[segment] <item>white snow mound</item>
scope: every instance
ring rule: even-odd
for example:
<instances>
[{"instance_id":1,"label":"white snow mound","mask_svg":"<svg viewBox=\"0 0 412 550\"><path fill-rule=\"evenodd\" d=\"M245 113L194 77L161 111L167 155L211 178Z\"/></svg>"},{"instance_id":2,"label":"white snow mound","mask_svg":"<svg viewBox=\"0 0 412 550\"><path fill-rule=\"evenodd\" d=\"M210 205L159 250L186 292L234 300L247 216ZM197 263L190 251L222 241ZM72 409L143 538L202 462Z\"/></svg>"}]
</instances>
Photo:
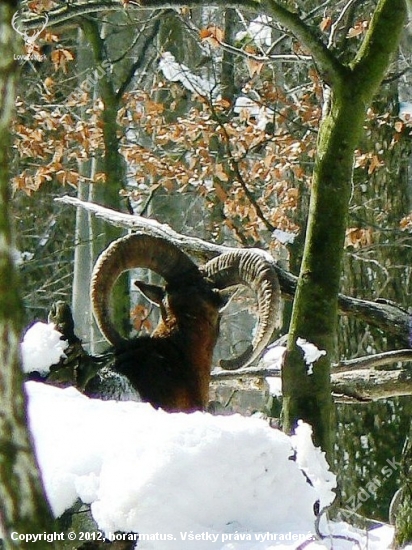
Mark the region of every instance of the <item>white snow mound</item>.
<instances>
[{"instance_id":1,"label":"white snow mound","mask_svg":"<svg viewBox=\"0 0 412 550\"><path fill-rule=\"evenodd\" d=\"M191 414L178 413L170 414L142 403L106 401L87 398L73 388L61 389L29 381L26 385L29 398L29 418L47 494L54 513L59 516L79 498L91 505L92 514L99 528L108 534L118 531L128 532L172 534L175 541L139 541L138 550L166 550L223 548L221 537L214 543L209 540L183 541L181 533L288 533L313 533L314 517L313 506L320 494L308 483L294 460L291 439L280 431L270 428L264 420L237 415L221 417L199 412Z\"/></svg>"},{"instance_id":2,"label":"white snow mound","mask_svg":"<svg viewBox=\"0 0 412 550\"><path fill-rule=\"evenodd\" d=\"M23 368L25 373L36 371L42 374L48 374L51 366L58 363L61 357L65 357L64 351L68 345L67 341L61 339L62 334L55 329L55 325L51 323L36 322L27 331L21 344L21 349Z\"/></svg>"}]
</instances>

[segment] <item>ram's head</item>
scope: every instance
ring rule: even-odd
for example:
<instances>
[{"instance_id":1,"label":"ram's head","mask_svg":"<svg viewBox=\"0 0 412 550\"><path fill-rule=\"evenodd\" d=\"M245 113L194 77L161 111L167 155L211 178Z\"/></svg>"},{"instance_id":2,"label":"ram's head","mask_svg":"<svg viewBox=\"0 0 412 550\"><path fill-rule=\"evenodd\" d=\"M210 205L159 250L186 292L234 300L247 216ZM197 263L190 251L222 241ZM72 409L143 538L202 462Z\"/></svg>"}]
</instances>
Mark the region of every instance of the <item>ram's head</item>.
<instances>
[{"instance_id":1,"label":"ram's head","mask_svg":"<svg viewBox=\"0 0 412 550\"><path fill-rule=\"evenodd\" d=\"M168 240L139 233L133 233L114 242L103 252L97 261L92 276L91 295L95 318L102 333L108 342L116 349L122 350L120 357L127 357L128 365L122 369L132 379L131 373L137 373L157 371L151 378L162 376L163 371L169 383L173 383L173 371L179 372L174 378L185 378L182 369L189 374L190 386L198 384L201 396L194 401L204 407L207 396L213 351L218 336L221 311L227 300L229 288L245 285L251 289L257 299L258 323L255 335L249 348L239 356L220 362L224 369L237 369L254 361L262 352L269 342L277 323L280 293L278 281L272 265L258 250L237 250L222 254L199 267L183 252ZM149 339L142 337L130 340L121 335L112 320L110 300L114 284L122 272L138 268L149 269L162 277L166 284L162 287L138 281L136 285L150 300L160 306L161 318L158 325ZM137 387L138 391L145 394L148 401L155 402L147 388ZM135 374L133 385L142 386L140 374ZM191 388L185 393L190 396L195 391ZM190 406L181 408L199 408Z\"/></svg>"}]
</instances>

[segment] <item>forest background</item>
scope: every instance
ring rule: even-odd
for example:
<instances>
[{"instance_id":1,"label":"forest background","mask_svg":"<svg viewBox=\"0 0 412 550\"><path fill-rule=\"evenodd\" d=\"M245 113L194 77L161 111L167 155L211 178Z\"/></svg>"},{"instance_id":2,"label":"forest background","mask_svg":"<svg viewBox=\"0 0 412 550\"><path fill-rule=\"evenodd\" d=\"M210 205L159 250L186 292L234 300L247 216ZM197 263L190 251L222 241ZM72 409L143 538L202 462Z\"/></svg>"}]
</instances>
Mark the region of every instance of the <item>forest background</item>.
<instances>
[{"instance_id":1,"label":"forest background","mask_svg":"<svg viewBox=\"0 0 412 550\"><path fill-rule=\"evenodd\" d=\"M96 255L120 230L54 201L65 194L168 223L179 232L234 246L256 246L269 251L281 265L298 276L302 258L319 140L319 126L332 102L327 74L314 61L306 45L274 17L259 15L239 5L227 8L211 7L133 9L133 2L124 2L119 9L107 10L108 2L92 13L85 13L85 3L67 19L58 20L59 2L33 1L20 5L22 19L33 17L41 33L28 30L24 56L17 59L20 67L11 159L13 192L12 213L16 227L16 246L27 325L36 319L46 319L51 303L60 298L72 303L78 333L93 351L99 349L98 338L84 306L89 303L87 280ZM408 310L411 293L411 233L410 132L408 108L410 97L410 35L404 31L397 54L365 115L355 153L345 240L340 250L327 249L330 264L343 262L338 290L348 295L369 300L387 299ZM410 425L411 401L407 396L374 403L337 406L336 469L342 477L343 502L379 472L388 457L399 456ZM290 14L296 15L342 64L351 62L366 39L376 7L376 2L328 1L284 3ZM353 317L340 317L328 363L406 346L405 341ZM368 516L384 520L396 479L383 480L383 484L359 509ZM251 328L243 316L231 315L232 345L236 348ZM151 330L147 306L139 304L133 308L133 327ZM284 306L281 333L288 333L292 311L290 300ZM120 312L130 308L129 299L120 286L118 298ZM328 215L325 211L323 237L328 241ZM15 25L24 37L23 26Z\"/></svg>"}]
</instances>

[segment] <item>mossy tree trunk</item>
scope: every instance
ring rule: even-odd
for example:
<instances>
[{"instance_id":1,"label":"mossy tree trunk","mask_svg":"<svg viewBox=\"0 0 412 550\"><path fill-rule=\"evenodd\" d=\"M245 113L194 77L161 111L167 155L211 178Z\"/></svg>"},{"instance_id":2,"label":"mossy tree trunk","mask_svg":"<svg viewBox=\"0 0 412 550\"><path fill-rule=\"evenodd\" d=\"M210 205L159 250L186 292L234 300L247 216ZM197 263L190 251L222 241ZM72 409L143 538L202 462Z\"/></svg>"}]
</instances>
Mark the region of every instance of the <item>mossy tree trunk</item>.
<instances>
[{"instance_id":1,"label":"mossy tree trunk","mask_svg":"<svg viewBox=\"0 0 412 550\"><path fill-rule=\"evenodd\" d=\"M275 3L270 3L274 16L286 26L310 49L321 75L330 87L330 103L329 108L320 125L316 161L313 177L307 230L303 257L292 315L286 360L283 372L283 424L285 431L290 432L300 418L312 424L316 443L330 453L333 447L334 415L330 383L330 366L336 352L337 316L337 298L340 286L342 255L352 180L353 155L361 133L366 109L370 103L384 76L399 42L403 25L406 19L406 6L404 0L380 0L375 10L369 29L353 62L348 65L343 65L295 14L289 12ZM300 349L295 346L298 337L304 338L327 352L314 365L313 374L309 374Z\"/></svg>"},{"instance_id":2,"label":"mossy tree trunk","mask_svg":"<svg viewBox=\"0 0 412 550\"><path fill-rule=\"evenodd\" d=\"M235 81L235 64L236 60L232 53L224 49L222 53L221 76L221 82L222 98L229 102L232 105L234 101L236 88ZM224 13L224 41L226 44L233 45L235 41L237 14L235 9L227 8Z\"/></svg>"},{"instance_id":3,"label":"mossy tree trunk","mask_svg":"<svg viewBox=\"0 0 412 550\"><path fill-rule=\"evenodd\" d=\"M44 548L44 542L30 543L12 540L10 535L14 531L21 534L32 533L53 532L53 519L46 500L32 447L30 435L26 426L26 400L23 388L23 375L20 365L19 344L23 320L23 305L18 291L19 287L12 257L11 226L9 207L9 177L8 162L10 138L10 126L13 112L15 93L15 82L17 75L17 65L14 60L16 35L11 26L11 18L17 7L17 1L2 1L0 5L0 39L1 45L0 78L0 179L0 521L4 537L4 545L6 549L17 548Z\"/></svg>"},{"instance_id":4,"label":"mossy tree trunk","mask_svg":"<svg viewBox=\"0 0 412 550\"><path fill-rule=\"evenodd\" d=\"M395 516L395 548L402 548L408 545L412 542L412 454L412 423L404 445L401 462L401 473L400 471L401 485L399 493L398 491L399 499L396 507Z\"/></svg>"}]
</instances>

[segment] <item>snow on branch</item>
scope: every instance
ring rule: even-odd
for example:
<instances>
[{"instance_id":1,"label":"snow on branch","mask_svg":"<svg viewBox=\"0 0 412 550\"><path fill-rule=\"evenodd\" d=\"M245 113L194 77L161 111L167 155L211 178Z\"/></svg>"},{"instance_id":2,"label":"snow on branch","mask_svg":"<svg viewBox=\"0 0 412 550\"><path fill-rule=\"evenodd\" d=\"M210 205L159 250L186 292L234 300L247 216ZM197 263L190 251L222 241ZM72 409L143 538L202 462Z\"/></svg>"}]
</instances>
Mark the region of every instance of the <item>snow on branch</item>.
<instances>
[{"instance_id":1,"label":"snow on branch","mask_svg":"<svg viewBox=\"0 0 412 550\"><path fill-rule=\"evenodd\" d=\"M77 207L83 208L90 212L94 213L97 217L104 220L113 225L134 231L143 231L149 235L161 237L167 239L187 253L202 261L206 261L223 253L234 249L233 248L214 244L195 237L191 237L180 234L173 230L169 225L160 223L156 220L119 212L90 202L82 201L73 197L66 196L56 199L59 202ZM266 257L271 257L266 254Z\"/></svg>"},{"instance_id":2,"label":"snow on branch","mask_svg":"<svg viewBox=\"0 0 412 550\"><path fill-rule=\"evenodd\" d=\"M183 64L177 62L174 56L171 52L166 51L161 54L159 63L159 67L167 81L179 82L188 90L199 95L215 97L218 87L216 82L207 80L194 74L188 67Z\"/></svg>"}]
</instances>

